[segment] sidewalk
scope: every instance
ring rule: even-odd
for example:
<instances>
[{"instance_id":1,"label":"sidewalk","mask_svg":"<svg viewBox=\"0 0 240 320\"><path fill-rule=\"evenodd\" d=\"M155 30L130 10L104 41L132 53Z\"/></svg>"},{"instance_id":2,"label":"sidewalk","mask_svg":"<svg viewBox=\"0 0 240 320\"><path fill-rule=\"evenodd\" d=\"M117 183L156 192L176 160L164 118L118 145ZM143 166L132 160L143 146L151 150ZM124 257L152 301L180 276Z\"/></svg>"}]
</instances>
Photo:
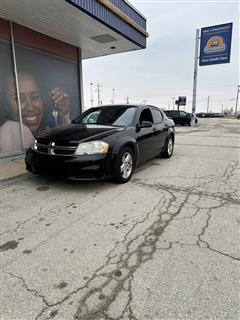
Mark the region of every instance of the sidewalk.
<instances>
[{"instance_id":1,"label":"sidewalk","mask_svg":"<svg viewBox=\"0 0 240 320\"><path fill-rule=\"evenodd\" d=\"M0 162L0 181L17 176L27 173L26 169L25 168L25 164L24 159L21 159L22 157L18 158L12 159L1 159Z\"/></svg>"}]
</instances>

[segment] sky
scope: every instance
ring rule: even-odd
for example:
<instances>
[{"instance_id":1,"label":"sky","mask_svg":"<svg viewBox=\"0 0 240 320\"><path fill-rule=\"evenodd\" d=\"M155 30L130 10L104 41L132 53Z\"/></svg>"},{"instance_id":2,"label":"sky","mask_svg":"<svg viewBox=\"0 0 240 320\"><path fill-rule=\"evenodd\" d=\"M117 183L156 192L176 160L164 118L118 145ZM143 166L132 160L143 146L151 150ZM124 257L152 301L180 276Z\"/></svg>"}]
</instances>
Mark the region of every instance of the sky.
<instances>
[{"instance_id":1,"label":"sky","mask_svg":"<svg viewBox=\"0 0 240 320\"><path fill-rule=\"evenodd\" d=\"M95 106L97 103L97 94L95 85L100 84L101 92L101 99L103 104L110 104L115 87L115 103L125 103L128 96L130 103L147 103L166 109L173 109L173 101L179 96L187 96L186 111L191 111L192 105L195 38L196 29L209 26L233 22L231 57L230 63L218 65L198 67L198 79L196 112L206 112L208 96L209 96L209 111L220 112L225 109L235 108L237 92L237 87L240 83L239 78L239 1L229 0L225 1L203 0L194 1L168 0L129 0L147 19L147 29L149 36L146 49L86 60L83 63L84 97L85 109L90 108L91 90L90 82L94 84L93 97Z\"/></svg>"}]
</instances>

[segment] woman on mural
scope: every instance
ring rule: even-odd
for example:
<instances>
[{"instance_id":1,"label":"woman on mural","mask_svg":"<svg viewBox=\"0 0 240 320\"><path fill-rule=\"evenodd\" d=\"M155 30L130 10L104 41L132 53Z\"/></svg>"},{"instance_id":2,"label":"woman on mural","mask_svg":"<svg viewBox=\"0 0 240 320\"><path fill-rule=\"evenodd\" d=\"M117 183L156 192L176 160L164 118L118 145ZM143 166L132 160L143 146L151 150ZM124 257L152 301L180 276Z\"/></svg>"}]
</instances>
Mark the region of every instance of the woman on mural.
<instances>
[{"instance_id":1,"label":"woman on mural","mask_svg":"<svg viewBox=\"0 0 240 320\"><path fill-rule=\"evenodd\" d=\"M67 125L71 122L70 117L70 98L63 90L57 87L50 91L50 96L53 104L52 109L46 107L40 88L39 83L34 75L27 71L20 71L18 74L18 80L23 132L25 148L29 147L33 139L41 130L58 125ZM22 151L22 141L20 132L19 113L15 81L13 75L9 75L6 80L4 92L5 98L0 100L4 103L3 109L5 114L5 122L2 116L2 122L4 122L0 128L0 150L1 154L12 153Z\"/></svg>"}]
</instances>

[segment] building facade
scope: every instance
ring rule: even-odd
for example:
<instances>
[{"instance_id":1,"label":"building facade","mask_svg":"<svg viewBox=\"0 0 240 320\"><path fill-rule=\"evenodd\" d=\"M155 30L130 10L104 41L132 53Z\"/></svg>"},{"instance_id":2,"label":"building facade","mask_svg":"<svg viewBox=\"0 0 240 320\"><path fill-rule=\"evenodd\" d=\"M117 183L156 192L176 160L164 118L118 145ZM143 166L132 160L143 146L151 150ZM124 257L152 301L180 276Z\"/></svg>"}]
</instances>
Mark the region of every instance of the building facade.
<instances>
[{"instance_id":1,"label":"building facade","mask_svg":"<svg viewBox=\"0 0 240 320\"><path fill-rule=\"evenodd\" d=\"M146 39L148 35L146 31L146 18L127 1L121 0L31 0L27 1L21 0L1 1L0 4L0 122L0 158L23 154L25 149L29 147L34 136L43 129L70 124L71 120L81 113L83 106L82 71L82 60L107 55L146 48Z\"/></svg>"}]
</instances>

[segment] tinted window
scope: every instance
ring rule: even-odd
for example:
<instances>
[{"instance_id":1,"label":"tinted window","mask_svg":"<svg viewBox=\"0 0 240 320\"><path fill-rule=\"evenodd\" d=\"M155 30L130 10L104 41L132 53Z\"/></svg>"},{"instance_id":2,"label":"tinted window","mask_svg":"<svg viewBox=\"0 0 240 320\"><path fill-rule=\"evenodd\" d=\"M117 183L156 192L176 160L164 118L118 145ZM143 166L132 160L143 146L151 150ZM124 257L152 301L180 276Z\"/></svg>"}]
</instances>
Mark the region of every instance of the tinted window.
<instances>
[{"instance_id":1,"label":"tinted window","mask_svg":"<svg viewBox=\"0 0 240 320\"><path fill-rule=\"evenodd\" d=\"M136 107L117 106L115 107L108 107L96 108L92 108L83 113L83 115L74 120L73 123L82 123L84 124L89 123L94 124L111 125L122 126L131 125L133 122L135 117L136 111Z\"/></svg>"},{"instance_id":2,"label":"tinted window","mask_svg":"<svg viewBox=\"0 0 240 320\"><path fill-rule=\"evenodd\" d=\"M139 120L139 122L141 125L143 121L148 121L152 123L153 123L152 113L151 112L149 108L145 108L147 109L142 110Z\"/></svg>"},{"instance_id":3,"label":"tinted window","mask_svg":"<svg viewBox=\"0 0 240 320\"><path fill-rule=\"evenodd\" d=\"M154 123L160 123L162 120L162 115L160 111L161 110L158 110L154 108L152 109L151 109L153 116Z\"/></svg>"},{"instance_id":4,"label":"tinted window","mask_svg":"<svg viewBox=\"0 0 240 320\"><path fill-rule=\"evenodd\" d=\"M172 111L171 114L172 117L178 117L179 116L179 112L177 111Z\"/></svg>"},{"instance_id":5,"label":"tinted window","mask_svg":"<svg viewBox=\"0 0 240 320\"><path fill-rule=\"evenodd\" d=\"M183 111L180 111L180 116L183 117L187 117L187 113Z\"/></svg>"}]
</instances>

